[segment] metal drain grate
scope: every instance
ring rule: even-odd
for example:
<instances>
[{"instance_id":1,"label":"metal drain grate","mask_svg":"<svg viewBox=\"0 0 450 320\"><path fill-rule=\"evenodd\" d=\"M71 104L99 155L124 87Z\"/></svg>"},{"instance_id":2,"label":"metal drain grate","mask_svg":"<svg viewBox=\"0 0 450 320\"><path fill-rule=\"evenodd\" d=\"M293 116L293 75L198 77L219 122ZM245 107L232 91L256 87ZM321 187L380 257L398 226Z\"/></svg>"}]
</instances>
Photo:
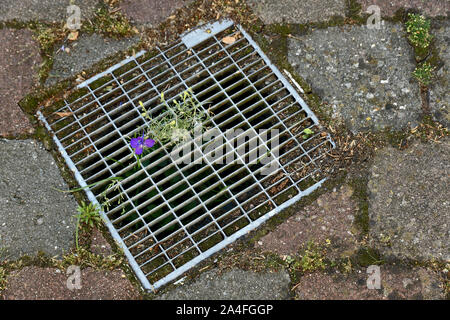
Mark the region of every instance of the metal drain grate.
<instances>
[{"instance_id":1,"label":"metal drain grate","mask_svg":"<svg viewBox=\"0 0 450 320\"><path fill-rule=\"evenodd\" d=\"M93 203L103 202L106 197L111 205L101 212L112 235L122 247L131 265L146 290L155 289L174 279L201 261L255 228L272 216L314 190L325 180L319 169L320 159L334 144L326 133L322 132L317 119L298 94L245 31L230 21L226 20L206 25L181 37L180 41L166 48L148 52L142 51L79 85L76 91L55 111L39 112L40 119L54 136L56 144L81 185ZM215 129L224 140L227 148L221 159L232 154L238 161L221 163L209 159L208 143L196 140L188 142L195 149L186 157L199 156L202 161L182 162L173 160L169 146L158 143L141 160L142 166L136 169L136 159L128 140L149 123L142 115L140 100L154 117L162 117L161 92L170 101L188 88L192 88L194 97L212 112L211 119L205 125L211 130ZM262 150L255 162L247 161L255 150L248 140L240 150L235 146L241 136L229 138L226 133L240 128L242 134L271 130L266 139L257 136L253 139L259 142L258 150ZM274 169L269 176L262 171L271 165ZM260 160L265 155L272 160L264 165ZM120 177L124 179L111 184L110 177Z\"/></svg>"}]
</instances>

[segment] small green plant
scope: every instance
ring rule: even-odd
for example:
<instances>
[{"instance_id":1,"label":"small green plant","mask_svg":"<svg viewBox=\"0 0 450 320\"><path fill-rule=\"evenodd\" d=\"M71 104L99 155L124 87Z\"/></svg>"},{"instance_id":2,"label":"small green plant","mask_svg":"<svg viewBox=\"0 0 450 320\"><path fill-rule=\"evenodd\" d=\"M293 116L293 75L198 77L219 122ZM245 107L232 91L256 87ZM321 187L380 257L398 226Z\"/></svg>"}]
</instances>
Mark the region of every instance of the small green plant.
<instances>
[{"instance_id":1,"label":"small green plant","mask_svg":"<svg viewBox=\"0 0 450 320\"><path fill-rule=\"evenodd\" d=\"M419 81L422 85L427 86L431 84L433 76L433 71L436 69L430 63L426 62L424 62L421 66L417 67L416 68L413 72L414 77Z\"/></svg>"},{"instance_id":2,"label":"small green plant","mask_svg":"<svg viewBox=\"0 0 450 320\"><path fill-rule=\"evenodd\" d=\"M82 201L80 206L78 206L77 210L80 214L76 215L80 222L92 227L101 223L102 221L99 211L99 210L98 206L91 203L87 204L83 201Z\"/></svg>"},{"instance_id":3,"label":"small green plant","mask_svg":"<svg viewBox=\"0 0 450 320\"><path fill-rule=\"evenodd\" d=\"M112 37L120 37L127 36L132 34L133 29L131 25L127 19L123 14L118 11L113 10L107 6L103 6L97 10L95 14L96 18L92 21L94 25L87 26L87 31L92 32L102 32Z\"/></svg>"},{"instance_id":4,"label":"small green plant","mask_svg":"<svg viewBox=\"0 0 450 320\"><path fill-rule=\"evenodd\" d=\"M164 93L161 94L161 103L163 103L165 107L162 114L157 117L153 118L151 113L145 109L144 103L139 102L142 109L143 109L142 116L149 120L150 124L146 136L152 136L163 143L173 142L176 143L186 140L199 128L203 130L202 122L209 120L209 113L201 107L200 103L192 97L192 89L188 89L178 96L181 99L173 99L170 105L164 98Z\"/></svg>"},{"instance_id":5,"label":"small green plant","mask_svg":"<svg viewBox=\"0 0 450 320\"><path fill-rule=\"evenodd\" d=\"M406 23L406 30L408 34L408 38L412 45L421 48L428 48L430 44L432 39L432 35L430 33L430 20L428 20L422 15L409 13L408 16L408 20Z\"/></svg>"},{"instance_id":6,"label":"small green plant","mask_svg":"<svg viewBox=\"0 0 450 320\"><path fill-rule=\"evenodd\" d=\"M52 28L44 25L38 24L37 24L34 30L34 37L39 43L42 51L46 53L47 54L51 54L53 50L55 43L63 37L63 32L62 32L58 29Z\"/></svg>"},{"instance_id":7,"label":"small green plant","mask_svg":"<svg viewBox=\"0 0 450 320\"><path fill-rule=\"evenodd\" d=\"M325 269L326 265L325 260L324 262L325 257L322 249L317 245L313 242L309 241L302 257L299 263L299 267L304 271L308 271L321 270Z\"/></svg>"},{"instance_id":8,"label":"small green plant","mask_svg":"<svg viewBox=\"0 0 450 320\"><path fill-rule=\"evenodd\" d=\"M81 205L76 210L80 213L75 216L77 219L77 223L75 236L76 246L78 251L79 249L78 233L80 226L80 224L83 223L91 227L98 225L102 222L101 216L100 215L98 206L91 203L87 204L83 201L81 201Z\"/></svg>"},{"instance_id":9,"label":"small green plant","mask_svg":"<svg viewBox=\"0 0 450 320\"><path fill-rule=\"evenodd\" d=\"M303 136L302 136L304 140L308 139L310 136L314 134L314 131L308 128L307 128L303 130Z\"/></svg>"}]
</instances>

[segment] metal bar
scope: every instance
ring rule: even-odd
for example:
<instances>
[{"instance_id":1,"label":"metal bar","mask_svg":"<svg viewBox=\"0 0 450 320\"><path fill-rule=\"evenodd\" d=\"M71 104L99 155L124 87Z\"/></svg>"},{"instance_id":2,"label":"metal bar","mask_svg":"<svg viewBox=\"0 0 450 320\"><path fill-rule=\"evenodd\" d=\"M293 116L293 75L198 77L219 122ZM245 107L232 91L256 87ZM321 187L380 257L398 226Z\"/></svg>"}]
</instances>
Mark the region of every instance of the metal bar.
<instances>
[{"instance_id":1,"label":"metal bar","mask_svg":"<svg viewBox=\"0 0 450 320\"><path fill-rule=\"evenodd\" d=\"M61 153L91 201L98 204L105 195L112 206L101 213L109 229L124 251L133 269L146 290L156 289L171 281L193 266L255 228L274 215L319 187L325 179L318 181L321 172L317 162L335 145L329 136L321 137L321 130L316 117L296 91L244 30L228 19L192 31L181 37L179 41L162 49L156 48L153 56L148 57L142 51L79 85L87 93L59 109L70 111L73 118L57 118L53 112L49 122L39 111L38 116L50 131ZM219 142L222 151L217 157L215 142L199 136L185 143L191 148L177 161L172 160L171 149L184 147L162 144L155 135L157 146L141 158L142 167L136 168L136 157L129 143L130 138L170 112L160 100L161 91L166 93L166 100L175 99L179 93L188 88L194 89L194 98L214 113L205 123ZM109 176L124 176L115 190L105 181L87 189L87 185ZM263 175L267 153L277 168L269 175ZM235 35L236 41L225 46L218 34ZM279 131L266 139L257 134L258 130L275 130ZM228 229L242 219L247 224L236 231ZM152 114L151 118L144 118L138 100ZM279 196L286 192L295 192L292 198L284 202ZM301 137L304 128L314 129L314 134L306 138ZM217 238L213 247L203 247L207 239ZM164 277L158 276L159 271L169 267L172 271ZM228 136L227 129L243 130L236 135ZM303 180L313 185L303 191ZM194 250L196 256L185 258ZM195 162L184 161L193 157ZM156 281L150 284L149 276ZM243 139L245 147L238 144Z\"/></svg>"}]
</instances>

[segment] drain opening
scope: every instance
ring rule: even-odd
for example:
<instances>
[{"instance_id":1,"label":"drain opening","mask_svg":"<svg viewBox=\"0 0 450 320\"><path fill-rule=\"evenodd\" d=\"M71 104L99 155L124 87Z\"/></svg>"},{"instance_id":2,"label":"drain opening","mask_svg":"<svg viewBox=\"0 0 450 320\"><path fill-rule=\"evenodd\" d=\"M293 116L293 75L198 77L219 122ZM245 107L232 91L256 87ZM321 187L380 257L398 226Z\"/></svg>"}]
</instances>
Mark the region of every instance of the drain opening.
<instances>
[{"instance_id":1,"label":"drain opening","mask_svg":"<svg viewBox=\"0 0 450 320\"><path fill-rule=\"evenodd\" d=\"M241 27L225 20L198 29L184 36L175 44L150 52L141 52L78 86L76 93L69 97L57 111L41 111L40 118L54 135L54 139L81 186L85 187L89 199L95 203L107 203L102 214L113 236L123 248L130 263L145 289L155 289L174 279L196 264L259 225L273 215L316 189L325 178L320 170L320 161L334 144L320 126L317 119L298 94ZM142 103L153 119L161 119L168 113L160 99L162 92L169 102L188 89L192 89L193 97L211 116L202 124L218 138L224 138L218 148L211 148L211 141L193 140L185 143L193 149L184 156L192 161L175 161L172 156L173 147L156 139L156 145L141 158L139 167L129 142L132 137L139 136L149 123L143 115ZM270 175L263 173L267 166L260 160L271 156L276 167ZM247 135L266 131L265 140L257 134ZM235 39L232 43L224 43L224 37ZM230 138L226 135L231 129L236 134ZM107 180L112 177L121 177L122 180Z\"/></svg>"}]
</instances>

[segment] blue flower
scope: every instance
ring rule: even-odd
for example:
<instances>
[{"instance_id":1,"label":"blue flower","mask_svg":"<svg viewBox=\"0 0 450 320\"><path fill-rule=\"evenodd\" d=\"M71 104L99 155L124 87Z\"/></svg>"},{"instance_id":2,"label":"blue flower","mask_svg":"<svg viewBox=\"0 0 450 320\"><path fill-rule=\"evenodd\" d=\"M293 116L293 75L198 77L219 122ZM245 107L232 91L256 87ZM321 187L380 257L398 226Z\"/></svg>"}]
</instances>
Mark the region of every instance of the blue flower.
<instances>
[{"instance_id":1,"label":"blue flower","mask_svg":"<svg viewBox=\"0 0 450 320\"><path fill-rule=\"evenodd\" d=\"M143 153L144 147L146 147L150 148L154 146L155 142L153 139L145 139L144 135L140 137L134 138L131 139L130 144L132 148L133 148L136 155L140 155Z\"/></svg>"}]
</instances>

